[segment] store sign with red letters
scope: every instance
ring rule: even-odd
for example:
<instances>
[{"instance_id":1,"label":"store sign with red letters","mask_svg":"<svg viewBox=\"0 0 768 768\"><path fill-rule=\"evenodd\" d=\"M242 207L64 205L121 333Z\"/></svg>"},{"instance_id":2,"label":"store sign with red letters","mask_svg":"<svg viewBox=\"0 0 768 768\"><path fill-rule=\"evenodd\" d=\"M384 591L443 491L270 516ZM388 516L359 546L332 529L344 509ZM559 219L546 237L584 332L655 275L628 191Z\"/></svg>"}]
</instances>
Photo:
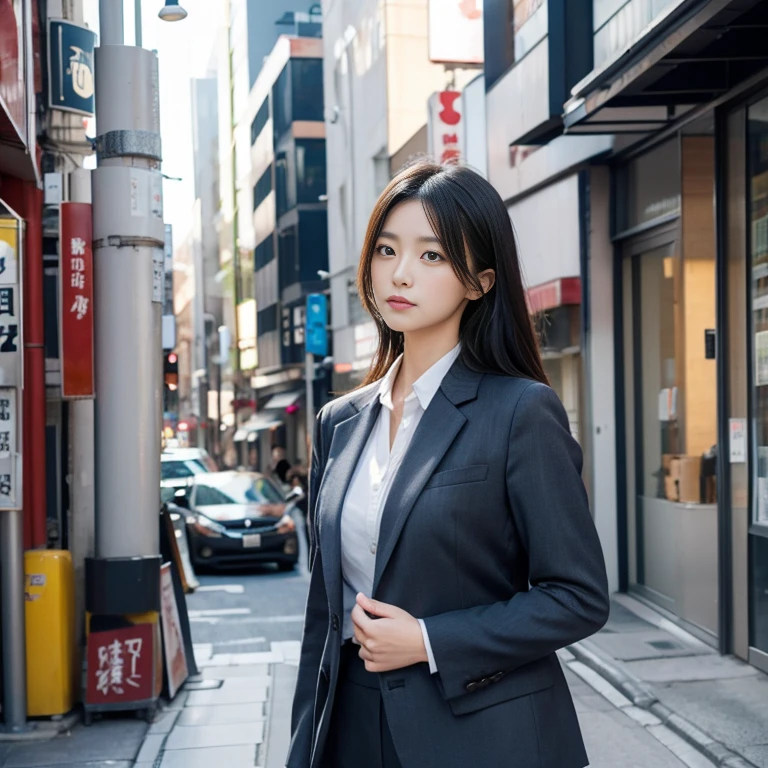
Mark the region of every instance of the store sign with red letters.
<instances>
[{"instance_id":1,"label":"store sign with red letters","mask_svg":"<svg viewBox=\"0 0 768 768\"><path fill-rule=\"evenodd\" d=\"M442 91L431 95L428 104L428 131L429 153L435 162L442 164L458 164L464 159L465 151L465 133L462 103L462 94L458 91Z\"/></svg>"},{"instance_id":2,"label":"store sign with red letters","mask_svg":"<svg viewBox=\"0 0 768 768\"><path fill-rule=\"evenodd\" d=\"M87 677L86 700L87 704L115 704L123 702L139 702L151 700L154 695L154 628L152 624L138 624L131 627L90 633L87 642Z\"/></svg>"},{"instance_id":3,"label":"store sign with red letters","mask_svg":"<svg viewBox=\"0 0 768 768\"><path fill-rule=\"evenodd\" d=\"M90 398L94 397L94 345L93 290L92 215L91 205L85 203L65 202L60 205L60 351L61 368L62 397L67 399Z\"/></svg>"}]
</instances>

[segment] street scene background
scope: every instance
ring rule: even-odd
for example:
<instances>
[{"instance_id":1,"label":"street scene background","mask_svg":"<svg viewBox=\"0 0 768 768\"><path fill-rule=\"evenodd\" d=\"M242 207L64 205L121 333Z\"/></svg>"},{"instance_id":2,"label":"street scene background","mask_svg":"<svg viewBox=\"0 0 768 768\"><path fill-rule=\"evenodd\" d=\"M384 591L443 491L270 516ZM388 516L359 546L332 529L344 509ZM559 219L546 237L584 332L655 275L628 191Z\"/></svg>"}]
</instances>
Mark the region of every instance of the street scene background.
<instances>
[{"instance_id":1,"label":"street scene background","mask_svg":"<svg viewBox=\"0 0 768 768\"><path fill-rule=\"evenodd\" d=\"M768 0L0 0L0 768L284 767L308 586L307 501L312 429L318 409L363 382L377 346L377 328L360 304L356 273L370 212L393 176L416 159L470 166L496 188L512 220L530 316L539 340L545 371L584 455L583 480L605 557L611 598L610 621L597 635L559 651L594 768L768 768L768 62L765 55Z\"/></svg>"}]
</instances>

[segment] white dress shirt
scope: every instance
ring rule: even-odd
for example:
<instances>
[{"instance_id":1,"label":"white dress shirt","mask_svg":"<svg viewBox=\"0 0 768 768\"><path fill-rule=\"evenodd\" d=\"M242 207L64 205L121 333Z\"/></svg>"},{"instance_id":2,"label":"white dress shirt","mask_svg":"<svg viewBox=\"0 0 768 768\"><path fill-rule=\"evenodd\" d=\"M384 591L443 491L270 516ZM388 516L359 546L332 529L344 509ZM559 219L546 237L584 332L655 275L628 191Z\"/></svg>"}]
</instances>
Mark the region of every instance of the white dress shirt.
<instances>
[{"instance_id":1,"label":"white dress shirt","mask_svg":"<svg viewBox=\"0 0 768 768\"><path fill-rule=\"evenodd\" d=\"M390 451L390 419L393 411L392 388L401 364L402 355L396 360L380 383L378 395L382 406L380 414L357 464L343 504L341 523L341 560L344 585L344 607L343 640L351 639L355 635L350 613L355 605L357 593L361 592L370 597L372 592L381 517L392 483L420 420L460 352L459 344L423 374L414 384L404 403L402 418ZM437 670L424 621L419 620L429 661L430 672L434 674Z\"/></svg>"}]
</instances>

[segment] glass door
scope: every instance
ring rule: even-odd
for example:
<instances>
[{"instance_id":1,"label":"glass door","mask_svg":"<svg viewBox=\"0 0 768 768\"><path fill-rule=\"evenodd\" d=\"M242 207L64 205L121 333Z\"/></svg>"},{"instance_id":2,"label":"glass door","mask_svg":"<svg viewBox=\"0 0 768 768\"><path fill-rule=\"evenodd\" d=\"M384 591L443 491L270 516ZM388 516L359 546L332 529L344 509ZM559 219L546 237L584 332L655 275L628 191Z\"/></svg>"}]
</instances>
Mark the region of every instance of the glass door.
<instances>
[{"instance_id":1,"label":"glass door","mask_svg":"<svg viewBox=\"0 0 768 768\"><path fill-rule=\"evenodd\" d=\"M751 417L750 421L751 505L749 532L749 646L764 655L763 663L768 662L768 564L768 97L748 107L747 116L747 145L748 243L749 285L751 353Z\"/></svg>"},{"instance_id":2,"label":"glass door","mask_svg":"<svg viewBox=\"0 0 768 768\"><path fill-rule=\"evenodd\" d=\"M716 392L715 361L705 358L705 329L714 325L714 259L683 259L680 221L628 242L624 248L624 289L625 369L630 583L633 590L710 636L717 634L717 507L715 497Z\"/></svg>"}]
</instances>

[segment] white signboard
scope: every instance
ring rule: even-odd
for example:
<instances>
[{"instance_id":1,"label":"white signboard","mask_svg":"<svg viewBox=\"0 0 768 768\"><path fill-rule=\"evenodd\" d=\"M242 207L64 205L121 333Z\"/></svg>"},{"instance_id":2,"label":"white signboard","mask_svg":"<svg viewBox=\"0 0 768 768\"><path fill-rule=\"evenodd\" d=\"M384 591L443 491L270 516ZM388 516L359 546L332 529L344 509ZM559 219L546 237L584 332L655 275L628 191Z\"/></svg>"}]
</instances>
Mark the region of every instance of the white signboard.
<instances>
[{"instance_id":1,"label":"white signboard","mask_svg":"<svg viewBox=\"0 0 768 768\"><path fill-rule=\"evenodd\" d=\"M434 62L448 62L482 64L484 60L483 15L483 0L429 0L429 59Z\"/></svg>"},{"instance_id":2,"label":"white signboard","mask_svg":"<svg viewBox=\"0 0 768 768\"><path fill-rule=\"evenodd\" d=\"M746 419L741 419L731 418L729 421L729 443L730 463L742 463L746 462Z\"/></svg>"},{"instance_id":3,"label":"white signboard","mask_svg":"<svg viewBox=\"0 0 768 768\"><path fill-rule=\"evenodd\" d=\"M17 399L17 389L13 387L1 387L0 392L0 509L17 509L20 505L19 480L17 473L18 420Z\"/></svg>"}]
</instances>

